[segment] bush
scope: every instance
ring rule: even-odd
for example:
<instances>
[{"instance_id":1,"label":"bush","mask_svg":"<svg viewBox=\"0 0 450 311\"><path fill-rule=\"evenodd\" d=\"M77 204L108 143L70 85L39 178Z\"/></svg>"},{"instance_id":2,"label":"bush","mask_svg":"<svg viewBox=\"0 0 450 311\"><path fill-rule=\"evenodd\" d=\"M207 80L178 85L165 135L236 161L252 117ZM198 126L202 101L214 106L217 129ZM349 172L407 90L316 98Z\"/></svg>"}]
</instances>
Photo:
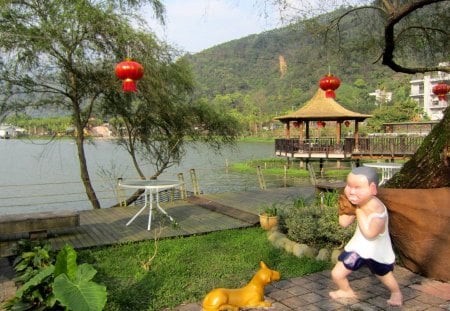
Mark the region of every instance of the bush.
<instances>
[{"instance_id":1,"label":"bush","mask_svg":"<svg viewBox=\"0 0 450 311\"><path fill-rule=\"evenodd\" d=\"M314 203L307 204L302 200L294 200L294 204L292 208L283 212L283 230L291 240L318 248L323 247L335 248L341 246L352 237L356 225L353 224L347 228L344 228L339 225L338 214L338 193L327 193L323 195L319 194Z\"/></svg>"}]
</instances>

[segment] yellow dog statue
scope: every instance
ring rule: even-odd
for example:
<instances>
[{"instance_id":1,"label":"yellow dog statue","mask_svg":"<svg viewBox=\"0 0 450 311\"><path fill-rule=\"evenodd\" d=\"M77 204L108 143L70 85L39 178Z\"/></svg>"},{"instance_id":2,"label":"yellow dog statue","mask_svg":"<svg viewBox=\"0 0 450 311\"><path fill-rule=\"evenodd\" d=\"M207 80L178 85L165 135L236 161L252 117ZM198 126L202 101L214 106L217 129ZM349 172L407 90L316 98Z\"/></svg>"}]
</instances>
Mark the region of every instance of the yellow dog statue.
<instances>
[{"instance_id":1,"label":"yellow dog statue","mask_svg":"<svg viewBox=\"0 0 450 311\"><path fill-rule=\"evenodd\" d=\"M245 287L235 289L217 288L208 293L203 300L203 311L212 311L227 310L238 311L241 306L247 308L252 307L270 307L273 303L264 300L264 286L274 281L280 280L280 272L269 269L265 263L261 261L259 270Z\"/></svg>"}]
</instances>

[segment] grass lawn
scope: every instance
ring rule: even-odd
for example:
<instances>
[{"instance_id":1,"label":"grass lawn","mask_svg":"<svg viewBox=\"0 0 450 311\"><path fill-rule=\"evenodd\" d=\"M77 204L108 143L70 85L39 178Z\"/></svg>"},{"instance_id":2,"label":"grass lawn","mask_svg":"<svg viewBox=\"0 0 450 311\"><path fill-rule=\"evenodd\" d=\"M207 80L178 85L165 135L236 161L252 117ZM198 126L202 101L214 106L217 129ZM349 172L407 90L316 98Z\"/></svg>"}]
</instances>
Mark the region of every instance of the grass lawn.
<instances>
[{"instance_id":1,"label":"grass lawn","mask_svg":"<svg viewBox=\"0 0 450 311\"><path fill-rule=\"evenodd\" d=\"M183 303L196 302L201 301L207 292L217 287L237 288L245 285L259 268L259 261L263 260L271 268L280 272L282 279L295 277L331 268L331 263L304 258L298 258L281 250L274 248L267 238L266 232L257 226L252 228L222 231L203 235L161 240L156 243L157 253L153 260L149 261L155 250L155 242L151 241L84 250L78 252L79 263L87 262L93 264L98 272L95 278L96 282L106 285L108 290L108 300L105 310L158 310L175 307ZM148 270L144 268L144 262L149 262Z\"/></svg>"}]
</instances>

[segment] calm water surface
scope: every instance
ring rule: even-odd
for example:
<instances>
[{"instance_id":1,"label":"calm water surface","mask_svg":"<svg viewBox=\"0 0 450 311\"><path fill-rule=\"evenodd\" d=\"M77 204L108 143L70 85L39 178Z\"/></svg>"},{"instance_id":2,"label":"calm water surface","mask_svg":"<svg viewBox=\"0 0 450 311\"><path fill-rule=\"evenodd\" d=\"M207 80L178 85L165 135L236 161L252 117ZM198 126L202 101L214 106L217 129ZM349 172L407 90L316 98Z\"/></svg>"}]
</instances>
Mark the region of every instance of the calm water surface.
<instances>
[{"instance_id":1,"label":"calm water surface","mask_svg":"<svg viewBox=\"0 0 450 311\"><path fill-rule=\"evenodd\" d=\"M47 144L41 141L12 140L0 140L0 215L38 211L70 209L75 211L92 208L81 183L79 165L75 144L68 140L54 142ZM189 148L186 156L180 164L169 169L160 179L177 179L177 173L183 173L187 189L192 190L189 169L195 169L201 191L208 193L259 189L259 184L256 175L236 173L227 171L227 164L246 160L268 158L274 157L274 143L238 143L236 148L226 148L221 154L215 153L202 144L192 144ZM138 178L127 153L112 142L99 140L92 144L86 144L86 155L91 179L102 207L108 207L117 203L117 192L116 182L118 177L127 178ZM268 187L283 186L281 181L266 179ZM151 167L143 167L149 177L153 172Z\"/></svg>"}]
</instances>

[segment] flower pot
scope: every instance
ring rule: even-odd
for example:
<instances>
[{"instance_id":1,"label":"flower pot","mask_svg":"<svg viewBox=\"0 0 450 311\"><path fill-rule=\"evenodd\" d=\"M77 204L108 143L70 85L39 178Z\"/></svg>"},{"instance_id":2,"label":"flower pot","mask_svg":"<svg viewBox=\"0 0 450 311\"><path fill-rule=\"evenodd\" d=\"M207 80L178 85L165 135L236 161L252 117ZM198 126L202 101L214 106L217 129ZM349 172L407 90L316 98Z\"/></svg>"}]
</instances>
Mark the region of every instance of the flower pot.
<instances>
[{"instance_id":1,"label":"flower pot","mask_svg":"<svg viewBox=\"0 0 450 311\"><path fill-rule=\"evenodd\" d=\"M267 214L263 213L259 215L260 223L261 227L266 230L270 230L273 227L278 225L278 216L268 216Z\"/></svg>"}]
</instances>

